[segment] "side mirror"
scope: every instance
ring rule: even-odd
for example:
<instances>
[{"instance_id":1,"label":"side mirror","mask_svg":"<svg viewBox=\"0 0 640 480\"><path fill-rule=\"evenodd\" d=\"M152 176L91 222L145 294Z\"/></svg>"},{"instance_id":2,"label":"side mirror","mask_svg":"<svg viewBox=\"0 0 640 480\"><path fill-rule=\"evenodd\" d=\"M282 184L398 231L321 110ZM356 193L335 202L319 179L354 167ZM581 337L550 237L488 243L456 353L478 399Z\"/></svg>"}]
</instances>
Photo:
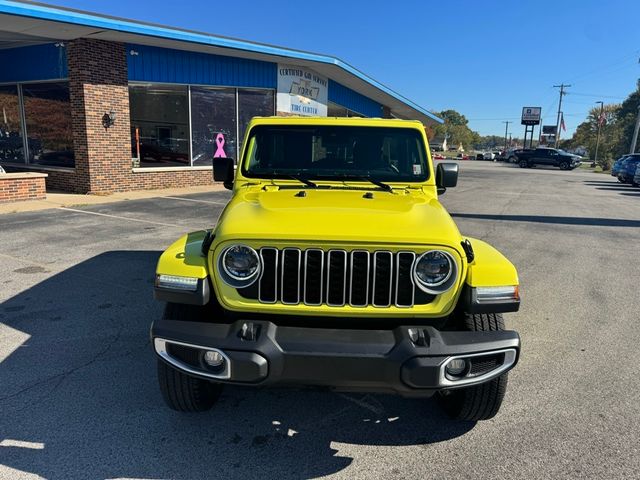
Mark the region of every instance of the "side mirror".
<instances>
[{"instance_id":1,"label":"side mirror","mask_svg":"<svg viewBox=\"0 0 640 480\"><path fill-rule=\"evenodd\" d=\"M225 188L230 190L233 188L234 176L234 160L231 158L223 157L213 158L213 177L214 181L222 181Z\"/></svg>"},{"instance_id":2,"label":"side mirror","mask_svg":"<svg viewBox=\"0 0 640 480\"><path fill-rule=\"evenodd\" d=\"M439 194L443 194L447 188L451 187L455 187L457 183L459 167L457 163L441 163L437 165L436 176L436 182L437 190Z\"/></svg>"}]
</instances>

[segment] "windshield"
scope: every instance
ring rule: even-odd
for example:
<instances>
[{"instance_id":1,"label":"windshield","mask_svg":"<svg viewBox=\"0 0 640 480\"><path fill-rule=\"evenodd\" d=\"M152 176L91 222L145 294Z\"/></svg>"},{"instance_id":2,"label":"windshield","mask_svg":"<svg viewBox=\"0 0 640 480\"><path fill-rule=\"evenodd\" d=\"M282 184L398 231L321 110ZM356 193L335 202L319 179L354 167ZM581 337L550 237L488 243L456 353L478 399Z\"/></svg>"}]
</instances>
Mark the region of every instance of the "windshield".
<instances>
[{"instance_id":1,"label":"windshield","mask_svg":"<svg viewBox=\"0 0 640 480\"><path fill-rule=\"evenodd\" d=\"M364 181L368 179L391 182L424 182L429 176L427 160L422 134L415 129L401 128L331 126L258 126L251 130L242 171L245 176L252 178L289 178L293 175L306 179L351 180Z\"/></svg>"}]
</instances>

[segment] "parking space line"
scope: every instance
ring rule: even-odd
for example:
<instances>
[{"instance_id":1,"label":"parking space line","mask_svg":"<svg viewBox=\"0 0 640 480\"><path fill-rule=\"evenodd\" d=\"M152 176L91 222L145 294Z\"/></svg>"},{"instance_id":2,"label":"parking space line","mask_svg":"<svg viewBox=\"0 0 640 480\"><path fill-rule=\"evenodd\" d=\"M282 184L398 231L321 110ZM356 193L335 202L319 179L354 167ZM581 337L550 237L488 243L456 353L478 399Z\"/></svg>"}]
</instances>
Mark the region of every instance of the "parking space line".
<instances>
[{"instance_id":1,"label":"parking space line","mask_svg":"<svg viewBox=\"0 0 640 480\"><path fill-rule=\"evenodd\" d=\"M65 207L60 207L61 210L100 216L122 220L151 224L169 227L184 228L184 226L164 223L134 218L121 216L102 213L83 210L76 209Z\"/></svg>"},{"instance_id":2,"label":"parking space line","mask_svg":"<svg viewBox=\"0 0 640 480\"><path fill-rule=\"evenodd\" d=\"M214 201L195 199L178 197L169 196L165 196L163 197L159 197L162 198L186 201L200 203L219 205L225 206L228 202L224 202Z\"/></svg>"}]
</instances>

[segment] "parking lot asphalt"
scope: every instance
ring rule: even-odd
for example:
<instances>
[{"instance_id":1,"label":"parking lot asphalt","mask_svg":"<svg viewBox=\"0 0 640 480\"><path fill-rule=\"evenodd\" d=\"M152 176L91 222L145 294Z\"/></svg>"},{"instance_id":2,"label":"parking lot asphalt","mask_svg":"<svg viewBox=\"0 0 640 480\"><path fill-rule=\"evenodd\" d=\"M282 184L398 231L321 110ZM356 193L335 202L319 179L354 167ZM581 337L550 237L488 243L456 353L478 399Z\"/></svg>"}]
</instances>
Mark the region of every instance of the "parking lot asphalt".
<instances>
[{"instance_id":1,"label":"parking lot asphalt","mask_svg":"<svg viewBox=\"0 0 640 480\"><path fill-rule=\"evenodd\" d=\"M465 234L491 242L519 268L523 301L520 312L506 315L507 326L520 332L523 342L522 360L510 376L507 397L497 418L480 423L450 422L431 401L383 395L340 393L316 390L226 388L219 404L207 414L180 414L166 409L157 388L154 355L147 336L150 322L161 314L162 306L152 299L153 268L161 251L184 232L212 226L229 195L222 191L0 216L0 479L211 478L261 478L302 479L328 476L347 479L637 478L640 471L640 330L638 326L640 271L640 190L619 184L611 177L578 170L523 169L492 162L461 162L460 184L440 198Z\"/></svg>"}]
</instances>

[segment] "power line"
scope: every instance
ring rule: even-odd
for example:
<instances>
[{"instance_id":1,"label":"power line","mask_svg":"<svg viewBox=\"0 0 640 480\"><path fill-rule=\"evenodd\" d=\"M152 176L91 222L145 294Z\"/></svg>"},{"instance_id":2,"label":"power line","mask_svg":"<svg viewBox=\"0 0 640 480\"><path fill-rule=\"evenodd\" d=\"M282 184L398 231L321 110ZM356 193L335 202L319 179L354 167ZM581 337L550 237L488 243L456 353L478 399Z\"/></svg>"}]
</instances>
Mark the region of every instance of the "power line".
<instances>
[{"instance_id":1,"label":"power line","mask_svg":"<svg viewBox=\"0 0 640 480\"><path fill-rule=\"evenodd\" d=\"M495 121L504 120L505 118L509 120L518 120L522 117L499 117L495 118L476 118L466 119L469 121Z\"/></svg>"},{"instance_id":2,"label":"power line","mask_svg":"<svg viewBox=\"0 0 640 480\"><path fill-rule=\"evenodd\" d=\"M633 51L626 54L614 61L610 63L597 67L582 74L576 76L569 79L569 81L574 81L596 73L608 73L609 69L616 66L629 62L633 59L636 64L638 61L638 55L640 54L640 50L636 50Z\"/></svg>"},{"instance_id":3,"label":"power line","mask_svg":"<svg viewBox=\"0 0 640 480\"><path fill-rule=\"evenodd\" d=\"M573 92L572 90L571 95L574 96L594 97L601 98L607 98L611 99L624 100L626 97L613 96L587 93Z\"/></svg>"}]
</instances>

